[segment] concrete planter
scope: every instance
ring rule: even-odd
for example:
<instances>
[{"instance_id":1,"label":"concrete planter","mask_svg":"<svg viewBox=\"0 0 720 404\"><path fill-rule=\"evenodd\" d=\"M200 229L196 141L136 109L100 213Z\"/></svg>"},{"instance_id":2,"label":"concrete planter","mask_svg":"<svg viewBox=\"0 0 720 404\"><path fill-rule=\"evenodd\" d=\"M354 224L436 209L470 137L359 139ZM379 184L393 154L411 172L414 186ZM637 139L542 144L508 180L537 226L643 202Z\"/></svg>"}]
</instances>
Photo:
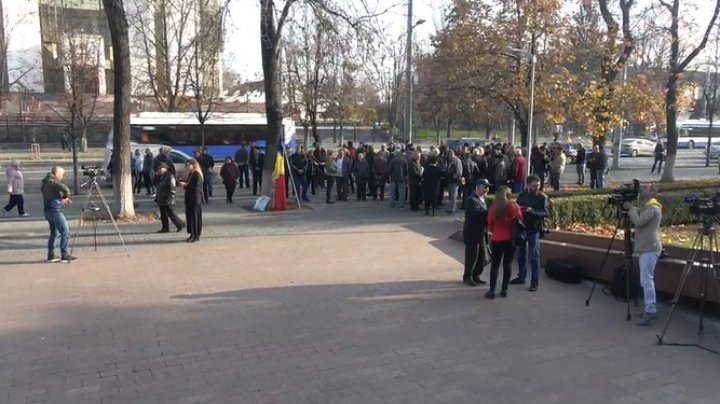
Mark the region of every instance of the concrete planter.
<instances>
[{"instance_id":1,"label":"concrete planter","mask_svg":"<svg viewBox=\"0 0 720 404\"><path fill-rule=\"evenodd\" d=\"M586 278L594 278L598 277L604 281L608 281L612 279L614 269L623 264L623 240L616 239L612 246L605 266L600 274L600 266L609 244L610 238L563 231L553 231L542 240L541 259L542 265L550 258L560 259L580 265ZM666 248L670 256L658 262L655 273L656 291L672 295L676 290L690 249L671 246ZM693 299L700 299L700 283L704 270L696 268L691 271L682 292L682 296ZM711 276L708 291L707 301L720 303L715 280ZM698 255L695 261L707 256L706 252ZM634 266L638 267L636 258Z\"/></svg>"}]
</instances>

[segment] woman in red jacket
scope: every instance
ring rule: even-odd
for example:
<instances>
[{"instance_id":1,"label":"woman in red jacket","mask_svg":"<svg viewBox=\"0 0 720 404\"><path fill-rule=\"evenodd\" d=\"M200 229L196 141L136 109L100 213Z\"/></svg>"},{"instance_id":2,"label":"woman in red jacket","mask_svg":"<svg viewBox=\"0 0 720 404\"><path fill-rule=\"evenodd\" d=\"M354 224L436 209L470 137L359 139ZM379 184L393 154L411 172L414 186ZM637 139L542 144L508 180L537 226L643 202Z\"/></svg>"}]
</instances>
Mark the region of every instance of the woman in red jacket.
<instances>
[{"instance_id":1,"label":"woman in red jacket","mask_svg":"<svg viewBox=\"0 0 720 404\"><path fill-rule=\"evenodd\" d=\"M490 208L488 214L488 229L492 233L491 242L491 250L492 258L491 262L490 289L485 296L489 299L494 299L499 267L502 260L503 270L503 275L500 296L505 298L507 294L508 283L511 275L514 248L512 240L512 231L513 223L516 218L522 221L522 214L520 208L515 202L511 200L510 190L507 186L502 186L497 189L495 199Z\"/></svg>"}]
</instances>

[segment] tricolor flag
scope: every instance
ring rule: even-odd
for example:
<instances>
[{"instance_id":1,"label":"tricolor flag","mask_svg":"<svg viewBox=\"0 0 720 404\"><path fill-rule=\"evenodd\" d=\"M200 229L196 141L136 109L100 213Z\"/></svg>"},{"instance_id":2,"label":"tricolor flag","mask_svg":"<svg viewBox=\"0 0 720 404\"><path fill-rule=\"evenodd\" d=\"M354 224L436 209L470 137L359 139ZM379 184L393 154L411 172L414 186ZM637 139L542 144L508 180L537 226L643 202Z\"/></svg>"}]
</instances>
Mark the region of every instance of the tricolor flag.
<instances>
[{"instance_id":1,"label":"tricolor flag","mask_svg":"<svg viewBox=\"0 0 720 404\"><path fill-rule=\"evenodd\" d=\"M277 153L273 175L274 185L274 204L273 211L281 211L286 210L287 197L286 199L285 170L284 157L282 153L282 146L280 151Z\"/></svg>"}]
</instances>

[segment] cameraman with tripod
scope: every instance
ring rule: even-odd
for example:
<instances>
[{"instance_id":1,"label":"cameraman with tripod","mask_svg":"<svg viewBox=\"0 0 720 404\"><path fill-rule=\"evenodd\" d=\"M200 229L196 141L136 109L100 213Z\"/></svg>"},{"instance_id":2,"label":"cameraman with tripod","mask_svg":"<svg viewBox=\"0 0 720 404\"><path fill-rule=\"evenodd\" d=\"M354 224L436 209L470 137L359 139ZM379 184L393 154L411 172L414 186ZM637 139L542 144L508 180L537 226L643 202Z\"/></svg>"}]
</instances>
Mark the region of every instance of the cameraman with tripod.
<instances>
[{"instance_id":1,"label":"cameraman with tripod","mask_svg":"<svg viewBox=\"0 0 720 404\"><path fill-rule=\"evenodd\" d=\"M662 250L662 246L659 234L659 230L662 218L662 206L655 198L657 190L653 183L645 183L640 186L639 193L639 208L634 207L630 202L623 203L623 207L627 212L627 216L635 227L635 233L634 252L639 256L640 276L640 282L643 289L644 302L645 308L637 325L647 326L657 319L656 297L654 281L654 272L657 261Z\"/></svg>"}]
</instances>

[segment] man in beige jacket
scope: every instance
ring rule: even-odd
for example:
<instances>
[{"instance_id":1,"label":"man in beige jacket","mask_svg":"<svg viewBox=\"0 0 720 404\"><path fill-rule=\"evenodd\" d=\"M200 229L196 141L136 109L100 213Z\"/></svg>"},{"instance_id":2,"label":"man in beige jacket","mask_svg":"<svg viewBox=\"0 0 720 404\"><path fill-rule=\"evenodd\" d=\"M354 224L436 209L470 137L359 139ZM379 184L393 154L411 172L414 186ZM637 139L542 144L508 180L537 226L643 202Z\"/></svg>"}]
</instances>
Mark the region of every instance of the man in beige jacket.
<instances>
[{"instance_id":1,"label":"man in beige jacket","mask_svg":"<svg viewBox=\"0 0 720 404\"><path fill-rule=\"evenodd\" d=\"M639 256L640 276L640 281L643 291L645 308L640 320L639 325L647 326L657 319L656 297L654 281L654 271L659 256L662 250L662 246L659 234L659 230L662 218L662 206L655 198L657 191L654 183L646 183L641 185L639 192L639 209L628 202L623 203L623 207L628 210L628 216L635 227L635 234L634 253Z\"/></svg>"}]
</instances>

